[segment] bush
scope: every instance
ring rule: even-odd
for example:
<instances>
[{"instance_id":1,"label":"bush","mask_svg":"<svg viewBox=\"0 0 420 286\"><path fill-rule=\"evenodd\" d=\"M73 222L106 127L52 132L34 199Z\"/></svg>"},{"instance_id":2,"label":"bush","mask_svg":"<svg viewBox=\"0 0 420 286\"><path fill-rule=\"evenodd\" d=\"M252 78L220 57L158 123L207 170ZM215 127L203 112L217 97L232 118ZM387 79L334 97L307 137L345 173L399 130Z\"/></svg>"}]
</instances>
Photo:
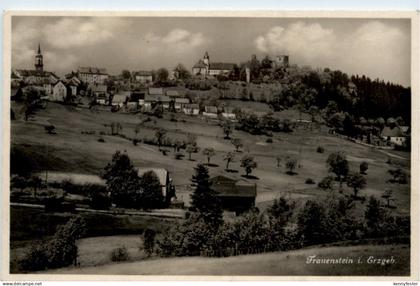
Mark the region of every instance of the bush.
<instances>
[{"instance_id":1,"label":"bush","mask_svg":"<svg viewBox=\"0 0 420 286\"><path fill-rule=\"evenodd\" d=\"M315 184L315 181L313 179L309 178L308 177L305 181L305 184Z\"/></svg>"},{"instance_id":2,"label":"bush","mask_svg":"<svg viewBox=\"0 0 420 286\"><path fill-rule=\"evenodd\" d=\"M20 268L25 271L38 271L46 269L48 266L48 258L46 248L46 244L44 243L38 243L36 244L32 244L30 248L25 255L23 259L19 261Z\"/></svg>"},{"instance_id":3,"label":"bush","mask_svg":"<svg viewBox=\"0 0 420 286\"><path fill-rule=\"evenodd\" d=\"M273 143L273 139L271 138L267 138L266 141L266 143Z\"/></svg>"},{"instance_id":4,"label":"bush","mask_svg":"<svg viewBox=\"0 0 420 286\"><path fill-rule=\"evenodd\" d=\"M320 153L324 153L325 151L324 147L320 146L318 146L316 150L316 152Z\"/></svg>"},{"instance_id":5,"label":"bush","mask_svg":"<svg viewBox=\"0 0 420 286\"><path fill-rule=\"evenodd\" d=\"M96 141L103 143L106 141L102 138L98 138L98 140Z\"/></svg>"},{"instance_id":6,"label":"bush","mask_svg":"<svg viewBox=\"0 0 420 286\"><path fill-rule=\"evenodd\" d=\"M115 262L122 261L126 261L129 259L129 255L127 250L125 246L121 247L120 247L113 249L110 255L111 261Z\"/></svg>"},{"instance_id":7,"label":"bush","mask_svg":"<svg viewBox=\"0 0 420 286\"><path fill-rule=\"evenodd\" d=\"M137 139L133 139L132 141L134 146L136 146L139 142L139 140Z\"/></svg>"}]
</instances>

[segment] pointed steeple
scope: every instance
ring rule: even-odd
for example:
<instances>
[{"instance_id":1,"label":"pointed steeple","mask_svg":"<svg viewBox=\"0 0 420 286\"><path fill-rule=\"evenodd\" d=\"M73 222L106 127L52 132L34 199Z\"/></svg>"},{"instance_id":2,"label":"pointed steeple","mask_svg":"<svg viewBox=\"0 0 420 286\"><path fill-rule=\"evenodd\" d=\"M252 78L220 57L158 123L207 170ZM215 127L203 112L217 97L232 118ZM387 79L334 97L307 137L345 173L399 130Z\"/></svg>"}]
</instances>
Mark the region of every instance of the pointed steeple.
<instances>
[{"instance_id":1,"label":"pointed steeple","mask_svg":"<svg viewBox=\"0 0 420 286\"><path fill-rule=\"evenodd\" d=\"M36 55L35 56L35 70L38 71L43 71L43 55L41 53L40 42L38 45L38 50Z\"/></svg>"}]
</instances>

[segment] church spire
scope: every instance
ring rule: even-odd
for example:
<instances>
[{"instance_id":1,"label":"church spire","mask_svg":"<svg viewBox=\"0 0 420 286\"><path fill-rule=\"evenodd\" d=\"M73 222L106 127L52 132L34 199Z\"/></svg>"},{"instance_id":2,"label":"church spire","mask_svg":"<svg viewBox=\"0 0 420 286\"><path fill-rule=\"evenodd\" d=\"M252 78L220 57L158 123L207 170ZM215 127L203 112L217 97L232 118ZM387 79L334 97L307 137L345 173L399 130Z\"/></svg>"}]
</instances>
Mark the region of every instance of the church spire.
<instances>
[{"instance_id":1,"label":"church spire","mask_svg":"<svg viewBox=\"0 0 420 286\"><path fill-rule=\"evenodd\" d=\"M35 56L35 70L37 71L41 71L42 73L43 69L43 55L41 53L40 42L38 45L38 51L36 55Z\"/></svg>"}]
</instances>

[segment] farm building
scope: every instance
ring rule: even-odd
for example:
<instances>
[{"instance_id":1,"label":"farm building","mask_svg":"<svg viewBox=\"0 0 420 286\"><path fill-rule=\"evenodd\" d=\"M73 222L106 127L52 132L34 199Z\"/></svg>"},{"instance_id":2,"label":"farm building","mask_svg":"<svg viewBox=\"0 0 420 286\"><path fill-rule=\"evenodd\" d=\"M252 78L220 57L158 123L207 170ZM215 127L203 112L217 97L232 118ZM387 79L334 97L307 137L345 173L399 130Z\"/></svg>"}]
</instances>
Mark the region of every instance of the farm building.
<instances>
[{"instance_id":1,"label":"farm building","mask_svg":"<svg viewBox=\"0 0 420 286\"><path fill-rule=\"evenodd\" d=\"M49 97L49 100L53 101L62 102L66 99L67 95L67 88L65 84L61 81L58 81L54 86L52 92Z\"/></svg>"},{"instance_id":2,"label":"farm building","mask_svg":"<svg viewBox=\"0 0 420 286\"><path fill-rule=\"evenodd\" d=\"M128 91L123 91L114 95L112 99L112 106L116 106L120 107L124 106L127 102L130 95L130 92Z\"/></svg>"},{"instance_id":3,"label":"farm building","mask_svg":"<svg viewBox=\"0 0 420 286\"><path fill-rule=\"evenodd\" d=\"M223 108L222 117L226 119L233 120L237 119L236 118L236 114L233 112L234 108L232 107L227 106Z\"/></svg>"},{"instance_id":4,"label":"farm building","mask_svg":"<svg viewBox=\"0 0 420 286\"><path fill-rule=\"evenodd\" d=\"M205 106L205 111L203 112L203 116L209 117L212 118L217 118L218 110L216 106Z\"/></svg>"},{"instance_id":5,"label":"farm building","mask_svg":"<svg viewBox=\"0 0 420 286\"><path fill-rule=\"evenodd\" d=\"M137 82L144 83L152 83L153 81L153 76L151 71L138 71L133 73L134 80Z\"/></svg>"},{"instance_id":6,"label":"farm building","mask_svg":"<svg viewBox=\"0 0 420 286\"><path fill-rule=\"evenodd\" d=\"M183 110L184 114L189 115L198 115L200 111L199 106L198 104L188 104L183 107Z\"/></svg>"},{"instance_id":7,"label":"farm building","mask_svg":"<svg viewBox=\"0 0 420 286\"><path fill-rule=\"evenodd\" d=\"M167 96L155 94L146 94L144 100L144 106L146 109L150 108L156 103L162 103L163 107L164 108L168 110L171 99Z\"/></svg>"},{"instance_id":8,"label":"farm building","mask_svg":"<svg viewBox=\"0 0 420 286\"><path fill-rule=\"evenodd\" d=\"M138 174L138 176L142 176L147 172L151 171L155 173L159 180L160 184L162 188L162 194L164 198L165 202L169 203L174 196L175 196L174 189L172 183L172 179L169 174L169 173L166 169L162 168L137 168Z\"/></svg>"},{"instance_id":9,"label":"farm building","mask_svg":"<svg viewBox=\"0 0 420 286\"><path fill-rule=\"evenodd\" d=\"M185 106L189 104L190 102L189 98L175 98L175 105L174 103L175 110L182 110Z\"/></svg>"},{"instance_id":10,"label":"farm building","mask_svg":"<svg viewBox=\"0 0 420 286\"><path fill-rule=\"evenodd\" d=\"M398 126L393 127L393 128L386 126L382 131L381 136L384 140L390 143L395 145L402 146L406 143L406 136L402 129Z\"/></svg>"},{"instance_id":11,"label":"farm building","mask_svg":"<svg viewBox=\"0 0 420 286\"><path fill-rule=\"evenodd\" d=\"M148 90L148 94L151 95L162 95L160 96L164 95L164 91L163 88L159 88L153 87L155 88L149 88Z\"/></svg>"},{"instance_id":12,"label":"farm building","mask_svg":"<svg viewBox=\"0 0 420 286\"><path fill-rule=\"evenodd\" d=\"M257 189L256 184L251 184L244 181L240 181L220 175L210 179L212 189L213 189L218 193L218 197L220 198L223 210L232 211L238 214L245 212L255 206L255 201L257 193Z\"/></svg>"}]
</instances>

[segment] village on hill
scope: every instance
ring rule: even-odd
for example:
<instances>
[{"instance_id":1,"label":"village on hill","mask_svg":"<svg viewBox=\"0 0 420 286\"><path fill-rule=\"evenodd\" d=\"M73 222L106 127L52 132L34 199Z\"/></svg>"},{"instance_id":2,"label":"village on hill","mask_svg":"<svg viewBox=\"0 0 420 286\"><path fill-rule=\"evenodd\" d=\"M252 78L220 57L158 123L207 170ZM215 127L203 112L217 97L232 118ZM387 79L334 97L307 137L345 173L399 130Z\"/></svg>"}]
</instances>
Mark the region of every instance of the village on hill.
<instances>
[{"instance_id":1,"label":"village on hill","mask_svg":"<svg viewBox=\"0 0 420 286\"><path fill-rule=\"evenodd\" d=\"M154 257L191 256L221 257L294 250L316 245L336 244L340 246L395 243L404 248L410 242L410 150L411 139L410 88L361 75L348 75L342 71L297 66L289 55L268 55L261 59L254 55L240 63L216 62L206 50L190 69L180 63L172 69L122 71L116 75L110 75L105 67L82 66L62 76L44 69L43 51L40 44L34 53L34 69L13 69L11 73L11 175L10 179L11 225L11 271L18 274L53 269L73 269L125 261L147 260ZM408 261L405 250L399 252L401 273L405 273ZM68 244L71 253L50 254ZM50 242L34 246L33 241ZM66 234L80 233L70 239Z\"/></svg>"}]
</instances>

